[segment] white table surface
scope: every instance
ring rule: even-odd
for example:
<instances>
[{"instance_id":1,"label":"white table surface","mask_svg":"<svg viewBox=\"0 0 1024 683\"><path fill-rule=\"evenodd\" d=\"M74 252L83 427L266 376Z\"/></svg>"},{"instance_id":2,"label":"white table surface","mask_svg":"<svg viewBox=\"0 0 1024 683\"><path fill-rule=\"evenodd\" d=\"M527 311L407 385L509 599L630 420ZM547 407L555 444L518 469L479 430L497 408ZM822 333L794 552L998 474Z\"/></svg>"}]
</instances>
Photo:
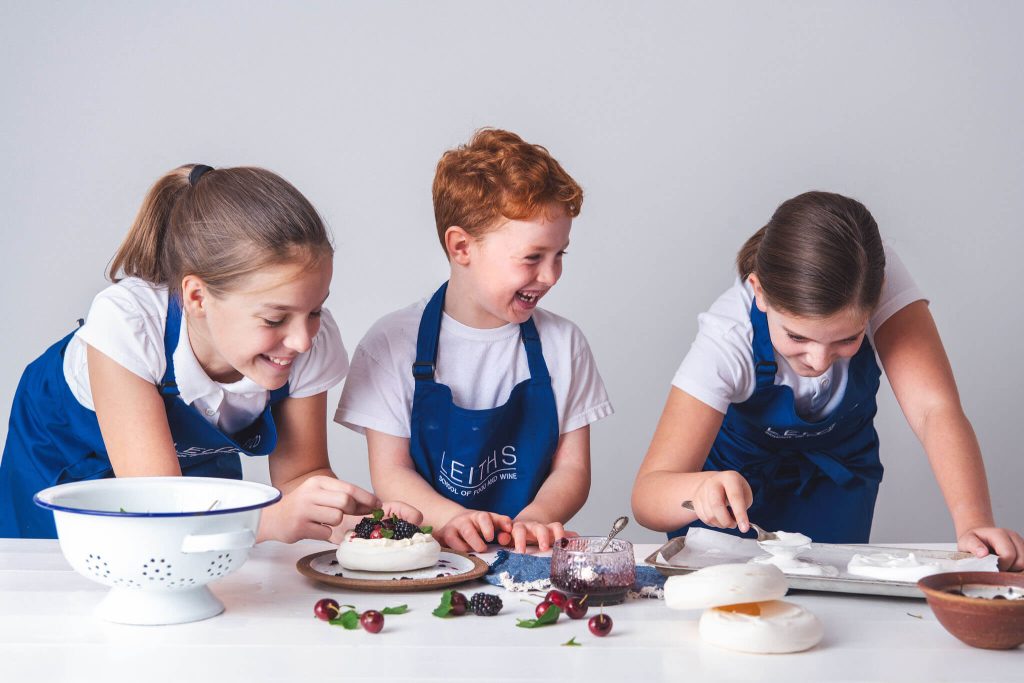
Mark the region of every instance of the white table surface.
<instances>
[{"instance_id":1,"label":"white table surface","mask_svg":"<svg viewBox=\"0 0 1024 683\"><path fill-rule=\"evenodd\" d=\"M659 600L637 600L605 610L614 618L614 631L603 640L590 635L585 622L562 618L553 626L532 630L516 628L516 618L533 618L534 605L521 593L510 593L482 583L463 586L467 594L482 590L500 593L506 607L494 618L467 616L443 620L431 616L441 593L370 594L341 591L305 578L294 567L299 558L331 547L323 543L261 544L238 571L210 585L227 607L222 615L199 622L169 626L126 626L101 621L91 614L107 589L72 571L55 541L0 539L0 682L55 681L177 681L181 682L465 680L708 681L758 680L813 681L1024 681L1024 650L989 651L970 648L952 637L938 624L924 600L797 592L785 598L814 612L825 625L825 640L809 652L787 655L745 655L702 644L697 635L698 612L671 611ZM407 603L410 613L386 617L385 630L377 635L335 627L313 618L312 606L321 597L332 597L363 610ZM657 546L637 545L637 557L648 556ZM583 647L560 646L574 636Z\"/></svg>"}]
</instances>

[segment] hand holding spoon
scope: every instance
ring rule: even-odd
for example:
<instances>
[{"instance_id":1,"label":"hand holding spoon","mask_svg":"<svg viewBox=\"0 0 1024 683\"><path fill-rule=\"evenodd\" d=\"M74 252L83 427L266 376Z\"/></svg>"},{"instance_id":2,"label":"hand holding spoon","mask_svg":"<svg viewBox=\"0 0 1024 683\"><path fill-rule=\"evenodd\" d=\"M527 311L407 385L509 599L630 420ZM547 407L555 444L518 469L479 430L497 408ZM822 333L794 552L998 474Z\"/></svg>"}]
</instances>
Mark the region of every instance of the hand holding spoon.
<instances>
[{"instance_id":1,"label":"hand holding spoon","mask_svg":"<svg viewBox=\"0 0 1024 683\"><path fill-rule=\"evenodd\" d=\"M770 541L779 540L775 532L768 532L752 522L747 522L757 535L757 542ZM681 503L682 507L694 512L695 510L692 500L686 500Z\"/></svg>"}]
</instances>

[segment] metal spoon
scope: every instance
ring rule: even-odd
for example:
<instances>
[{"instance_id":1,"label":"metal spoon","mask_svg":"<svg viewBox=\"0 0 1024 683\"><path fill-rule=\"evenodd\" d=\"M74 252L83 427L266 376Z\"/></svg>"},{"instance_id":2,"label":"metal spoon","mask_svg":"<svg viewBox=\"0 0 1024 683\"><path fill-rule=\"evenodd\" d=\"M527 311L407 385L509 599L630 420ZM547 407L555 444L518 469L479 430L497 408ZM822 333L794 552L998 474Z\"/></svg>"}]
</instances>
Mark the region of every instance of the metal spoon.
<instances>
[{"instance_id":1,"label":"metal spoon","mask_svg":"<svg viewBox=\"0 0 1024 683\"><path fill-rule=\"evenodd\" d=\"M621 516L615 520L611 530L598 552L604 552L607 547L613 538L627 526L629 522L629 518L625 516Z\"/></svg>"},{"instance_id":2,"label":"metal spoon","mask_svg":"<svg viewBox=\"0 0 1024 683\"><path fill-rule=\"evenodd\" d=\"M778 540L778 537L776 533L766 531L752 522L748 521L750 527L755 530L757 537L757 542L759 542L774 540ZM695 511L694 505L692 500L686 500L682 502L681 506L691 511Z\"/></svg>"}]
</instances>

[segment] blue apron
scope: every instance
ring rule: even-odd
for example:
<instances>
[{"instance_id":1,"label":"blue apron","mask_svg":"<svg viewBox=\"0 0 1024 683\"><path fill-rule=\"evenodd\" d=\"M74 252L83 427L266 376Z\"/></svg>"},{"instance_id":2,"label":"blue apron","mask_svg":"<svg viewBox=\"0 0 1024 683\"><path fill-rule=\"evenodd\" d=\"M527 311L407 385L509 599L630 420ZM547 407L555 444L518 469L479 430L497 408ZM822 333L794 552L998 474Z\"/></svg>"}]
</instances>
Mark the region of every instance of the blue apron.
<instances>
[{"instance_id":1,"label":"blue apron","mask_svg":"<svg viewBox=\"0 0 1024 683\"><path fill-rule=\"evenodd\" d=\"M418 333L416 361L413 366L415 388L411 416L410 454L418 472L442 495L468 509L484 510L514 517L532 501L548 474L559 437L558 415L550 378L542 353L541 342L532 318L521 324L520 329L531 377L515 386L505 404L491 409L470 410L454 405L450 388L433 380L447 283L431 297L422 315Z\"/></svg>"},{"instance_id":2,"label":"blue apron","mask_svg":"<svg viewBox=\"0 0 1024 683\"><path fill-rule=\"evenodd\" d=\"M866 337L857 353L851 358L845 395L829 416L817 422L809 422L797 416L792 388L774 383L777 369L765 314L753 303L750 314L753 330L752 351L756 374L756 389L746 402L730 405L704 467L704 471L736 470L749 481L754 500L748 511L749 519L765 529L804 533L817 542L840 543L867 543L883 468L879 459L879 440L873 425L880 374L873 349ZM689 526L706 526L698 520L672 533L668 537L684 534ZM736 529L715 529L742 536Z\"/></svg>"},{"instance_id":3,"label":"blue apron","mask_svg":"<svg viewBox=\"0 0 1024 683\"><path fill-rule=\"evenodd\" d=\"M11 411L8 434L0 464L0 537L57 538L52 512L34 505L32 495L45 488L67 482L113 477L114 473L101 435L95 412L83 407L72 394L63 372L64 352L73 335L74 331L48 349L27 367L19 383ZM276 445L277 435L271 412L272 405L287 397L288 385L272 391L265 410L251 425L231 436L225 435L205 420L197 410L182 401L175 381L173 354L178 342L182 317L178 301L170 297L164 337L167 368L158 388L163 398L169 426L183 475L242 479L240 455L269 455Z\"/></svg>"}]
</instances>

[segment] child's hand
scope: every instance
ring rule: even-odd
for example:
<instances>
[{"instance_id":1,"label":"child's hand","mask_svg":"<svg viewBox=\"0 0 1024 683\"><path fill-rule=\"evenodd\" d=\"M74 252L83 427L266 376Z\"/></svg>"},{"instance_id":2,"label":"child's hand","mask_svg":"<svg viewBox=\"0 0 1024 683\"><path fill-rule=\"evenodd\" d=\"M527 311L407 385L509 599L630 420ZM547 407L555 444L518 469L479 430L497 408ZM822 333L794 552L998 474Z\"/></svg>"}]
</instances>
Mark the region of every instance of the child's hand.
<instances>
[{"instance_id":1,"label":"child's hand","mask_svg":"<svg viewBox=\"0 0 1024 683\"><path fill-rule=\"evenodd\" d=\"M505 546L512 545L515 552L524 553L528 544L537 545L540 551L550 550L554 543L564 537L573 537L579 535L575 532L565 530L562 524L557 522L544 523L527 520L514 520L511 532L499 532L498 537L498 544Z\"/></svg>"},{"instance_id":2,"label":"child's hand","mask_svg":"<svg viewBox=\"0 0 1024 683\"><path fill-rule=\"evenodd\" d=\"M499 531L508 533L512 532L513 523L510 517L488 512L472 510L468 510L454 517L440 529L434 530L434 537L443 545L458 551L465 552L472 550L478 552L486 552L488 543L496 540Z\"/></svg>"},{"instance_id":3,"label":"child's hand","mask_svg":"<svg viewBox=\"0 0 1024 683\"><path fill-rule=\"evenodd\" d=\"M423 516L422 512L412 506L399 501L384 501L382 505L385 519L395 515L399 518L415 525L419 525L423 521Z\"/></svg>"},{"instance_id":4,"label":"child's hand","mask_svg":"<svg viewBox=\"0 0 1024 683\"><path fill-rule=\"evenodd\" d=\"M270 539L290 543L304 539L330 540L335 527L341 525L345 514L354 515L365 515L380 507L381 501L372 493L352 484L325 475L315 475L306 479L294 489L285 494L278 503L266 509L261 517L259 539L264 540Z\"/></svg>"},{"instance_id":5,"label":"child's hand","mask_svg":"<svg viewBox=\"0 0 1024 683\"><path fill-rule=\"evenodd\" d=\"M746 512L752 502L752 491L744 477L735 471L721 471L706 479L695 492L693 500L695 511L701 521L708 525L723 528L736 528L745 533L750 529Z\"/></svg>"},{"instance_id":6,"label":"child's hand","mask_svg":"<svg viewBox=\"0 0 1024 683\"><path fill-rule=\"evenodd\" d=\"M959 537L957 542L959 550L972 553L977 557L986 557L991 551L998 556L998 568L1002 571L1024 571L1024 538L1018 533L1011 530L993 527L980 527L969 530Z\"/></svg>"}]
</instances>

